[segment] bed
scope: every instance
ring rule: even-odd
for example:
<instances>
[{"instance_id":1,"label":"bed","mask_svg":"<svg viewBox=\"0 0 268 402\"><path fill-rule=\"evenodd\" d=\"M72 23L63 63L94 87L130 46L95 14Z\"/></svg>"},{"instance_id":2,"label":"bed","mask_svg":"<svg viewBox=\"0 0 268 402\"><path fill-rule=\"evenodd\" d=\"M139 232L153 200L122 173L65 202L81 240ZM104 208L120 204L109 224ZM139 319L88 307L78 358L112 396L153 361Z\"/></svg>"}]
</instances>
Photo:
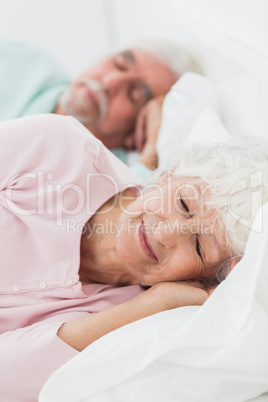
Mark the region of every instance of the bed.
<instances>
[{"instance_id":1,"label":"bed","mask_svg":"<svg viewBox=\"0 0 268 402\"><path fill-rule=\"evenodd\" d=\"M101 402L164 402L193 402L197 401L212 402L268 401L268 205L265 206L255 221L244 258L202 307L186 307L158 314L128 325L107 335L95 342L53 374L43 388L39 398L39 402L76 402L80 401ZM209 140L208 131L214 133L214 138L221 140L241 133L268 137L268 68L267 25L263 20L268 4L264 1L225 1L218 2L218 7L211 1L178 0L159 2L156 10L153 0L148 0L146 4L140 0L124 2L119 0L113 3L118 38L133 35L138 22L141 35L160 35L183 41L199 54L207 80L204 84L210 94L208 102L202 104L195 115L188 114L189 119L186 132L181 131L177 139L179 148L186 138L205 142ZM181 128L174 123L170 126L170 121L175 121L179 107L174 99L181 90L181 84L178 92L172 92L168 98L174 108L166 107L161 130L171 136ZM161 135L159 140L160 162L170 155L169 141ZM148 21L153 11L154 19L162 22L149 31ZM129 15L129 18L121 19L122 15ZM179 95L178 102L183 99ZM142 7L143 15L139 14Z\"/></svg>"}]
</instances>

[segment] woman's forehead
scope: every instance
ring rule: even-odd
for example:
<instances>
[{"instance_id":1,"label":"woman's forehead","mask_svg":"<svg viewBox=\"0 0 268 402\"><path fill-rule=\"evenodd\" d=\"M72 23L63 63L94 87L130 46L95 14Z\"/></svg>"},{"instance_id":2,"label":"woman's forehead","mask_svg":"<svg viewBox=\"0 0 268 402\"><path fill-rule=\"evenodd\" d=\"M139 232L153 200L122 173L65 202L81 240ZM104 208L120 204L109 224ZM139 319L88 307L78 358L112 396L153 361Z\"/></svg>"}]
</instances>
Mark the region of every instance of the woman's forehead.
<instances>
[{"instance_id":1,"label":"woman's forehead","mask_svg":"<svg viewBox=\"0 0 268 402\"><path fill-rule=\"evenodd\" d=\"M163 185L167 182L171 180L172 181L180 184L181 185L193 184L200 185L208 185L208 183L201 177L196 175L192 176L180 174L180 172L175 170L177 170L177 166L174 167L174 168L160 175L157 184Z\"/></svg>"},{"instance_id":2,"label":"woman's forehead","mask_svg":"<svg viewBox=\"0 0 268 402\"><path fill-rule=\"evenodd\" d=\"M190 186L198 187L198 188L203 186L207 187L208 185L208 183L198 176L181 176L175 175L177 176L173 176L173 179L177 184L178 185L182 187L187 186L192 187Z\"/></svg>"},{"instance_id":3,"label":"woman's forehead","mask_svg":"<svg viewBox=\"0 0 268 402\"><path fill-rule=\"evenodd\" d=\"M178 207L178 199L182 198L185 203L191 203L190 207L194 207L199 211L198 205L200 204L200 208L202 209L206 201L209 197L209 185L203 180L199 177L173 177L175 176L157 182L146 187L142 193L140 194L140 198L145 200L147 205L152 202L154 206L160 203L163 209L167 204L169 207L169 211L172 207Z\"/></svg>"},{"instance_id":4,"label":"woman's forehead","mask_svg":"<svg viewBox=\"0 0 268 402\"><path fill-rule=\"evenodd\" d=\"M187 196L189 199L204 200L211 194L211 185L209 184L200 177L191 177L183 176L179 177L174 175L171 180L168 180L164 183L165 187L165 191L168 192L169 185L172 189L172 194L179 192L179 195L183 196Z\"/></svg>"}]
</instances>

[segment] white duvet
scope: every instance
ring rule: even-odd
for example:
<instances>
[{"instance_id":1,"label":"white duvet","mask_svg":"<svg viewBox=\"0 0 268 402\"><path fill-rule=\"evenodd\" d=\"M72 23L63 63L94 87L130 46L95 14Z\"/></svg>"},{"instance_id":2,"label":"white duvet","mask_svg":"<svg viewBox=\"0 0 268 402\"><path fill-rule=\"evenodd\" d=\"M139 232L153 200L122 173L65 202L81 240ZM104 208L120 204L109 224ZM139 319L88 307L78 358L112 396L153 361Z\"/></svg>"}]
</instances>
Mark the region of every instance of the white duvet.
<instances>
[{"instance_id":1,"label":"white duvet","mask_svg":"<svg viewBox=\"0 0 268 402\"><path fill-rule=\"evenodd\" d=\"M95 342L76 357L54 373L44 387L40 395L39 402L76 402L80 401L101 402L178 402L193 402L198 401L211 402L236 402L252 400L268 401L268 365L268 204L257 216L244 256L242 260L202 307L186 307L157 314L126 326L107 335Z\"/></svg>"}]
</instances>

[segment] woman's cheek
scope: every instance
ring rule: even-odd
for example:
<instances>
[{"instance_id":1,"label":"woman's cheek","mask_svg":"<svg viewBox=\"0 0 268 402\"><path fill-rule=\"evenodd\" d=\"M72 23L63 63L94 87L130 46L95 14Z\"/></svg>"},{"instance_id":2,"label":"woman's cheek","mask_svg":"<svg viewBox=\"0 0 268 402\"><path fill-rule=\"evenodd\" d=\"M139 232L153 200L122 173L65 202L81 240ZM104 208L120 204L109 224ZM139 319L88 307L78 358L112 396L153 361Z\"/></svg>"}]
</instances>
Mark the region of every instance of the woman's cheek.
<instances>
[{"instance_id":1,"label":"woman's cheek","mask_svg":"<svg viewBox=\"0 0 268 402\"><path fill-rule=\"evenodd\" d=\"M134 241L133 240L126 229L126 228L123 229L116 240L116 247L117 253L123 260L127 260L131 259L133 255L135 255L134 245Z\"/></svg>"}]
</instances>

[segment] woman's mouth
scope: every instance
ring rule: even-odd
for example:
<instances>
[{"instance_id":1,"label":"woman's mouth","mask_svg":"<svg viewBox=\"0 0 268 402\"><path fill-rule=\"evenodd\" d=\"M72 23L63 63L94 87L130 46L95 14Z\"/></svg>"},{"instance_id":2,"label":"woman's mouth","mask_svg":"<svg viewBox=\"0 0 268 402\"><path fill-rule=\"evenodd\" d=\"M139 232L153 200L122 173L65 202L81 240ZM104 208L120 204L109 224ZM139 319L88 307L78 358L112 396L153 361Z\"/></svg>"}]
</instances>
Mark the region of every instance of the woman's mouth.
<instances>
[{"instance_id":1,"label":"woman's mouth","mask_svg":"<svg viewBox=\"0 0 268 402\"><path fill-rule=\"evenodd\" d=\"M146 255L155 260L158 261L158 260L150 243L146 234L144 222L142 220L142 222L139 228L139 239L142 247Z\"/></svg>"}]
</instances>

